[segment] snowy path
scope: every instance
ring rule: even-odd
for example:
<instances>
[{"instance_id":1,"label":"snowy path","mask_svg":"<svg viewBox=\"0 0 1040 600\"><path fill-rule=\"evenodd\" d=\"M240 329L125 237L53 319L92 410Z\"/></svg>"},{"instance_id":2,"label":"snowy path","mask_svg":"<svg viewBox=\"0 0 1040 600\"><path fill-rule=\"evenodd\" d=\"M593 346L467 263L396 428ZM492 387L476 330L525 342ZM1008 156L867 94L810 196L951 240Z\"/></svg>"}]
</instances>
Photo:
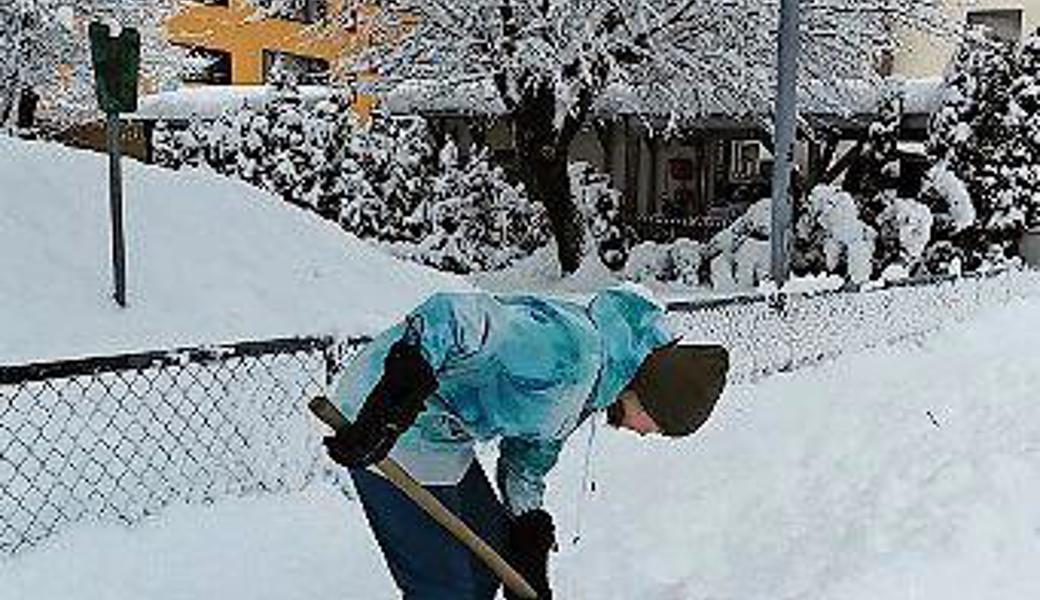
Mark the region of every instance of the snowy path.
<instances>
[{"instance_id":1,"label":"snowy path","mask_svg":"<svg viewBox=\"0 0 1040 600\"><path fill-rule=\"evenodd\" d=\"M1025 599L1040 595L1040 580L1032 569L1040 555L1040 402L1040 301L1019 302L915 346L885 349L731 389L711 424L693 439L676 442L636 438L599 428L591 465L597 491L578 503L588 430L578 431L551 480L550 502L561 530L561 552L555 557L555 579L560 599L836 599L919 598ZM131 531L116 526L86 526L0 565L0 599L113 599L378 599L396 597L356 506L334 492L312 490L294 496L230 501L206 508L178 508ZM582 538L574 545L579 506Z\"/></svg>"}]
</instances>

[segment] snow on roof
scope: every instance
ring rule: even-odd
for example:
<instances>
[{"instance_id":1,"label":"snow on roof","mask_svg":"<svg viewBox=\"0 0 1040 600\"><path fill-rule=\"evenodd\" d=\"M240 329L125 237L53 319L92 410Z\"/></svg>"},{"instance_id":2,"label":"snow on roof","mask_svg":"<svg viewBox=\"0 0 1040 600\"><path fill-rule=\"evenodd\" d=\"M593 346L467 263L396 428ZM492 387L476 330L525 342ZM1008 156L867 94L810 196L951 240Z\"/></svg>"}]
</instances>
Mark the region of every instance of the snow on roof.
<instances>
[{"instance_id":1,"label":"snow on roof","mask_svg":"<svg viewBox=\"0 0 1040 600\"><path fill-rule=\"evenodd\" d=\"M194 117L215 118L226 110L246 106L255 108L262 106L278 97L280 91L272 85L200 85L196 86L186 86L176 90L143 96L140 100L138 110L127 117L134 119L170 119ZM328 86L307 85L297 88L305 103L315 102L341 92Z\"/></svg>"},{"instance_id":2,"label":"snow on roof","mask_svg":"<svg viewBox=\"0 0 1040 600\"><path fill-rule=\"evenodd\" d=\"M905 79L903 83L904 99L904 113L926 115L935 112L940 106L942 99L943 79L939 77Z\"/></svg>"},{"instance_id":3,"label":"snow on roof","mask_svg":"<svg viewBox=\"0 0 1040 600\"><path fill-rule=\"evenodd\" d=\"M383 105L393 112L413 112L466 115L500 115L506 112L491 81L477 80L463 82L449 81L412 80L392 85L376 84L382 89ZM802 86L801 105L808 108L808 114L816 116L846 116L875 114L884 93L884 87L865 80L846 80L840 90L828 82L816 81ZM893 80L893 85L899 86L904 92L904 113L910 115L929 114L937 108L941 99L942 80L938 78ZM630 87L615 85L597 102L597 111L617 115L653 112L644 110L646 102ZM703 119L708 120L731 114L732 110L718 102L712 103L709 97ZM767 116L773 110L765 102L755 108L756 116Z\"/></svg>"}]
</instances>

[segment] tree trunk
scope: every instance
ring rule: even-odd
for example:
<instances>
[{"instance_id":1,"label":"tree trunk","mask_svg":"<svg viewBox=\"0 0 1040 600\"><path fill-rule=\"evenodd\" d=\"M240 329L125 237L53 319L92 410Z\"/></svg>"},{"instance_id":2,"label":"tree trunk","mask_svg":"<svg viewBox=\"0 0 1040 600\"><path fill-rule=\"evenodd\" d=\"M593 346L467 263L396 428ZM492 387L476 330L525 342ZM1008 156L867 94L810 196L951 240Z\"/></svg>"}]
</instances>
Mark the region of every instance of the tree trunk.
<instances>
[{"instance_id":1,"label":"tree trunk","mask_svg":"<svg viewBox=\"0 0 1040 600\"><path fill-rule=\"evenodd\" d=\"M584 226L571 194L568 172L568 151L572 134L561 134L554 125L555 101L554 91L551 85L545 84L525 94L514 113L520 174L531 198L545 207L553 236L557 243L558 256L563 275L574 273L580 265L583 249ZM566 126L565 131L573 130Z\"/></svg>"},{"instance_id":2,"label":"tree trunk","mask_svg":"<svg viewBox=\"0 0 1040 600\"><path fill-rule=\"evenodd\" d=\"M580 214L571 195L566 155L551 158L528 156L520 153L528 191L533 200L539 202L545 207L553 236L557 243L558 257L563 275L574 273L580 265L583 249L583 226Z\"/></svg>"}]
</instances>

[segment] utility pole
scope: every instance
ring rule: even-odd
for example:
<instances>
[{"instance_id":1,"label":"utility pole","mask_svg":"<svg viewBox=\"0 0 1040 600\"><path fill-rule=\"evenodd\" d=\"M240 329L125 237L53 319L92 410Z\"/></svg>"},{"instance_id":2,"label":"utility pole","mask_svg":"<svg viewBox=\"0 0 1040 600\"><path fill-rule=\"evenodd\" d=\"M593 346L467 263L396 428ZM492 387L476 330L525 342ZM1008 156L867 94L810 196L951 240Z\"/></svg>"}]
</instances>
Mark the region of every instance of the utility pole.
<instances>
[{"instance_id":1,"label":"utility pole","mask_svg":"<svg viewBox=\"0 0 1040 600\"><path fill-rule=\"evenodd\" d=\"M797 116L797 85L799 42L799 0L781 0L779 25L777 70L777 91L775 111L774 160L772 183L771 240L771 276L778 289L789 279L792 241L792 204L790 195L791 175L794 157Z\"/></svg>"}]
</instances>

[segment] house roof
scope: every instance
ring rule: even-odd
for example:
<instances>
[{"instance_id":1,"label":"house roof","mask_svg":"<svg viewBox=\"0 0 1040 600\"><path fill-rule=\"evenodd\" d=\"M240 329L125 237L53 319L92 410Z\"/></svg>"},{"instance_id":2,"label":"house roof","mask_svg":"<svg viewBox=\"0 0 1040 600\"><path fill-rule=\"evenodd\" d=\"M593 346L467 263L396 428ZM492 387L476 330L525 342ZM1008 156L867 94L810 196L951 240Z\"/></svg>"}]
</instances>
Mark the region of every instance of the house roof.
<instances>
[{"instance_id":1,"label":"house roof","mask_svg":"<svg viewBox=\"0 0 1040 600\"><path fill-rule=\"evenodd\" d=\"M395 84L375 83L375 89L379 91L385 107L392 112L468 116L505 114L505 108L490 81L442 82L423 80L412 80ZM884 87L864 80L849 80L842 82L842 89L835 89L834 84L817 81L802 86L800 101L804 116L809 118L851 120L876 114L885 93ZM934 112L941 100L942 79L938 78L891 80L891 83L904 93L904 114L922 116ZM612 86L596 104L596 113L619 116L637 114L665 116L667 111L654 109L631 88ZM706 97L700 117L693 119L696 125L723 125L748 122L768 117L772 108L767 101L760 101L752 114L734 116L721 101Z\"/></svg>"}]
</instances>

